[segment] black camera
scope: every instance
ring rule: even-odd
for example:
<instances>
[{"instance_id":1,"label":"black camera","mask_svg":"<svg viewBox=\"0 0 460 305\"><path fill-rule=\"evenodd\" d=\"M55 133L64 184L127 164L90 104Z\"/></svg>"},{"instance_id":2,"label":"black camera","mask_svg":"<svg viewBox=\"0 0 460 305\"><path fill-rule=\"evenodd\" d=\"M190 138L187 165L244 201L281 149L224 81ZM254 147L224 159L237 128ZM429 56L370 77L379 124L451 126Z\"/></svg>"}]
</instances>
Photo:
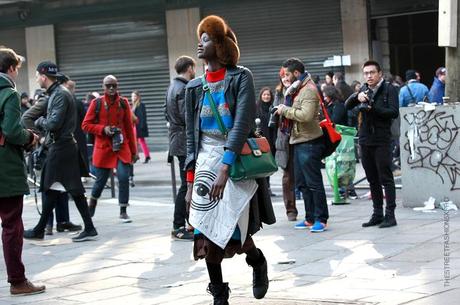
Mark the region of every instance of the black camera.
<instances>
[{"instance_id":1,"label":"black camera","mask_svg":"<svg viewBox=\"0 0 460 305\"><path fill-rule=\"evenodd\" d=\"M279 115L276 113L278 109L277 105L270 110L270 115L268 125L269 128L276 128L278 124L279 120Z\"/></svg>"},{"instance_id":2,"label":"black camera","mask_svg":"<svg viewBox=\"0 0 460 305\"><path fill-rule=\"evenodd\" d=\"M35 170L42 170L46 157L46 150L43 145L38 148L31 153L32 165Z\"/></svg>"},{"instance_id":3,"label":"black camera","mask_svg":"<svg viewBox=\"0 0 460 305\"><path fill-rule=\"evenodd\" d=\"M120 128L116 127L110 127L110 131L112 134L112 150L115 152L117 152L121 150L121 146L123 143L123 135Z\"/></svg>"},{"instance_id":4,"label":"black camera","mask_svg":"<svg viewBox=\"0 0 460 305\"><path fill-rule=\"evenodd\" d=\"M372 106L374 101L373 100L373 92L372 90L368 88L367 90L363 91L366 95L368 99L366 102L364 102L360 103L358 107L359 111L368 111L370 110Z\"/></svg>"}]
</instances>

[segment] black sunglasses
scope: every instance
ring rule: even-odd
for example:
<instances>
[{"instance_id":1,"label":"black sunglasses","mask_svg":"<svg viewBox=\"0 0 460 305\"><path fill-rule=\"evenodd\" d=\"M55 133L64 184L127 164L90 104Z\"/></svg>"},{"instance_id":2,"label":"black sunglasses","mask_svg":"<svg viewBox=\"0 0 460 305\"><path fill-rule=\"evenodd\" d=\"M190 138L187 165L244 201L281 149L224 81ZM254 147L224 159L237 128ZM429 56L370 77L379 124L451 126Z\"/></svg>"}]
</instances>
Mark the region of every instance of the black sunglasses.
<instances>
[{"instance_id":1,"label":"black sunglasses","mask_svg":"<svg viewBox=\"0 0 460 305\"><path fill-rule=\"evenodd\" d=\"M117 88L117 84L105 84L103 85L107 88Z\"/></svg>"}]
</instances>

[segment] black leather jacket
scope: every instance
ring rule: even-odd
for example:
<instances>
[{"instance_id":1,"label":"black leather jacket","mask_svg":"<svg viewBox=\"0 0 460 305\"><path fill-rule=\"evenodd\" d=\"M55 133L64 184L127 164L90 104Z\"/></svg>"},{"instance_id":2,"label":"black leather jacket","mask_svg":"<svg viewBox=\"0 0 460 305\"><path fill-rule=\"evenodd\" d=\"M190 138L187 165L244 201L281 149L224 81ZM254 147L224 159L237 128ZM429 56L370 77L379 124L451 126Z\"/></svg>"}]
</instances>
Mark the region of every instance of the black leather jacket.
<instances>
[{"instance_id":1,"label":"black leather jacket","mask_svg":"<svg viewBox=\"0 0 460 305\"><path fill-rule=\"evenodd\" d=\"M184 78L180 77L175 77L172 81L168 89L165 106L165 115L166 119L169 123L169 154L173 156L186 156L186 141L185 118L185 87L188 81Z\"/></svg>"},{"instance_id":2,"label":"black leather jacket","mask_svg":"<svg viewBox=\"0 0 460 305\"><path fill-rule=\"evenodd\" d=\"M224 148L237 153L241 152L243 146L255 124L254 122L256 114L256 102L253 78L251 71L244 67L238 65L233 67L227 67L224 83L224 93L226 102L228 102L234 121L234 126L229 132ZM186 124L187 146L187 157L185 163L185 169L193 169L198 155L200 138L200 115L203 98L203 94L201 78L199 77L189 82L186 87L185 99L186 107Z\"/></svg>"},{"instance_id":3,"label":"black leather jacket","mask_svg":"<svg viewBox=\"0 0 460 305\"><path fill-rule=\"evenodd\" d=\"M391 143L392 137L391 130L392 120L397 118L399 114L399 107L398 94L396 88L387 82L384 81L373 95L373 98L371 102L371 109L368 111L361 111L362 118L362 122L359 128L359 144L375 146L384 145ZM357 97L359 93L354 93L346 101L345 105L348 110L352 109L360 103ZM368 89L367 84L364 84L359 92L363 92Z\"/></svg>"},{"instance_id":4,"label":"black leather jacket","mask_svg":"<svg viewBox=\"0 0 460 305\"><path fill-rule=\"evenodd\" d=\"M65 87L55 82L51 87L48 88L47 93L49 95L47 113L46 118L42 117L35 121L35 126L44 130L45 130L47 138L51 138L56 143L63 141L67 141L75 138L73 136L75 129L77 120L75 103L74 103L72 95Z\"/></svg>"}]
</instances>

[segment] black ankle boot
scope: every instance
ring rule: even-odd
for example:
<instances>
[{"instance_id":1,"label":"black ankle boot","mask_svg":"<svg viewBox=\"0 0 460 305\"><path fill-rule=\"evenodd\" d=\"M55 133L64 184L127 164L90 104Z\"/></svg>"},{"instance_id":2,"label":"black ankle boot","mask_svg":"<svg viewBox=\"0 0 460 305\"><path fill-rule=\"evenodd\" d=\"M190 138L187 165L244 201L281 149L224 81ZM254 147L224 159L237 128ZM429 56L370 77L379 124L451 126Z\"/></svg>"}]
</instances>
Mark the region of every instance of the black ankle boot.
<instances>
[{"instance_id":1,"label":"black ankle boot","mask_svg":"<svg viewBox=\"0 0 460 305\"><path fill-rule=\"evenodd\" d=\"M265 295L267 291L269 286L268 271L267 262L261 250L257 249L259 252L259 258L257 262L253 262L246 258L246 262L253 267L253 294L256 299L262 299Z\"/></svg>"},{"instance_id":2,"label":"black ankle boot","mask_svg":"<svg viewBox=\"0 0 460 305\"><path fill-rule=\"evenodd\" d=\"M373 214L371 218L368 222L362 224L362 227L367 227L379 225L383 222L384 218L382 214L382 216L380 215Z\"/></svg>"},{"instance_id":3,"label":"black ankle boot","mask_svg":"<svg viewBox=\"0 0 460 305\"><path fill-rule=\"evenodd\" d=\"M397 224L395 217L394 212L387 212L382 223L379 226L379 228L386 228L396 226Z\"/></svg>"},{"instance_id":4,"label":"black ankle boot","mask_svg":"<svg viewBox=\"0 0 460 305\"><path fill-rule=\"evenodd\" d=\"M213 304L216 305L229 305L228 301L229 297L230 290L228 286L228 283L216 284L209 283L207 290L213 297Z\"/></svg>"}]
</instances>

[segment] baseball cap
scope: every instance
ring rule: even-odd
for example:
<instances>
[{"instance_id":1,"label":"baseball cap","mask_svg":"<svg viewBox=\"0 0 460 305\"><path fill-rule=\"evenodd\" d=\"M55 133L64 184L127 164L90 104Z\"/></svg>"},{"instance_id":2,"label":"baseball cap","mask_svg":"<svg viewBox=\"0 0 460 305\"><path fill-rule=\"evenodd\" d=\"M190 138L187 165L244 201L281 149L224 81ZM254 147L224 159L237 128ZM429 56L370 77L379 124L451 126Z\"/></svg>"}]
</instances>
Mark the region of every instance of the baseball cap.
<instances>
[{"instance_id":1,"label":"baseball cap","mask_svg":"<svg viewBox=\"0 0 460 305\"><path fill-rule=\"evenodd\" d=\"M412 80L413 79L417 79L416 72L415 70L411 69L410 69L406 71L405 75L406 81Z\"/></svg>"},{"instance_id":2,"label":"baseball cap","mask_svg":"<svg viewBox=\"0 0 460 305\"><path fill-rule=\"evenodd\" d=\"M20 97L22 98L20 99L27 98L29 97L27 93L25 92L23 92Z\"/></svg>"},{"instance_id":3,"label":"baseball cap","mask_svg":"<svg viewBox=\"0 0 460 305\"><path fill-rule=\"evenodd\" d=\"M43 61L45 62L41 62L37 67L37 71L41 74L47 75L48 76L55 77L57 78L62 76L61 72L60 74L56 64L50 61Z\"/></svg>"}]
</instances>

